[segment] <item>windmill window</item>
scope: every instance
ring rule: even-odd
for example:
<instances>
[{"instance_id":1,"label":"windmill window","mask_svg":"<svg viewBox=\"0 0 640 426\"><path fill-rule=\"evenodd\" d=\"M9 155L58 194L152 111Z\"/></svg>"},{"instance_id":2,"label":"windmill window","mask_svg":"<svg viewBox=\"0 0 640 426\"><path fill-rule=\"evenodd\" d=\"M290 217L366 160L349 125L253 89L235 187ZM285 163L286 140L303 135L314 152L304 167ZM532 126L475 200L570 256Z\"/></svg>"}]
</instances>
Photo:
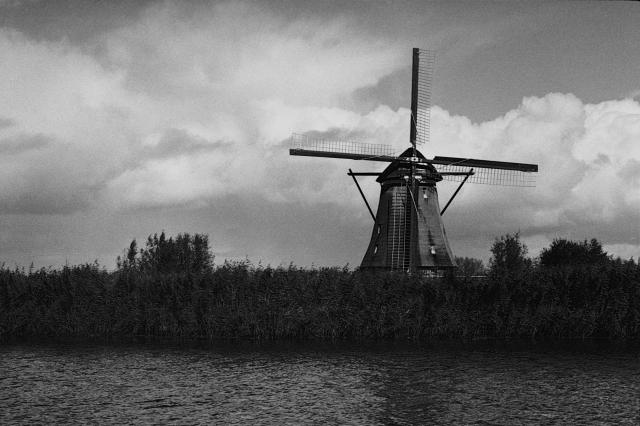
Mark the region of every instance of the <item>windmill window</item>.
<instances>
[{"instance_id":1,"label":"windmill window","mask_svg":"<svg viewBox=\"0 0 640 426\"><path fill-rule=\"evenodd\" d=\"M381 225L377 225L377 234L379 235L381 232Z\"/></svg>"},{"instance_id":2,"label":"windmill window","mask_svg":"<svg viewBox=\"0 0 640 426\"><path fill-rule=\"evenodd\" d=\"M373 254L376 255L378 251L378 246L376 246L378 245L374 246Z\"/></svg>"}]
</instances>

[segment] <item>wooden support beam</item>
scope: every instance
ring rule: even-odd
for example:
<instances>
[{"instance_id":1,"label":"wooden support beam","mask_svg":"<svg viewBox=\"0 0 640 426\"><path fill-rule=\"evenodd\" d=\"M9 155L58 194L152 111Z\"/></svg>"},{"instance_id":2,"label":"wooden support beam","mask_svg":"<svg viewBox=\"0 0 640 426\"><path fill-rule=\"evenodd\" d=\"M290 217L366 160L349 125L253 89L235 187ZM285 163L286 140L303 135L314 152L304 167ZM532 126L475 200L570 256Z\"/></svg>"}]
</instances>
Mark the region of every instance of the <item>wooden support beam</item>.
<instances>
[{"instance_id":1,"label":"wooden support beam","mask_svg":"<svg viewBox=\"0 0 640 426\"><path fill-rule=\"evenodd\" d=\"M454 193L440 213L441 217L442 216L449 206L460 190L470 176L474 174L472 168L468 173L466 177L464 179L460 184Z\"/></svg>"},{"instance_id":2,"label":"wooden support beam","mask_svg":"<svg viewBox=\"0 0 640 426\"><path fill-rule=\"evenodd\" d=\"M375 224L376 220L376 218L364 194L356 178L356 174L350 169L348 175L351 176L359 191L366 205Z\"/></svg>"}]
</instances>

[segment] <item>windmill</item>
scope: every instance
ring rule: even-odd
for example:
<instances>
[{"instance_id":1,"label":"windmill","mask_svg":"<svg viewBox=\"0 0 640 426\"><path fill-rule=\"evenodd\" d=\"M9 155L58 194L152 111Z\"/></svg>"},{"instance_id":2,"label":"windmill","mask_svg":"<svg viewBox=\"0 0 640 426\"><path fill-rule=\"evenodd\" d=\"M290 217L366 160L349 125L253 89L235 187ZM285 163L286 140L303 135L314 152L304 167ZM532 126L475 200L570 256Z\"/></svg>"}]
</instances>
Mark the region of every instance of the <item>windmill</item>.
<instances>
[{"instance_id":1,"label":"windmill","mask_svg":"<svg viewBox=\"0 0 640 426\"><path fill-rule=\"evenodd\" d=\"M430 131L431 85L434 60L432 51L413 48L410 133L410 147L399 155L395 155L391 146L314 138L305 135L293 134L290 155L386 162L391 163L381 172L353 172L350 168L347 174L352 177L370 213L374 223L370 242L361 264L362 269L398 270L415 271L421 270L434 271L456 268L455 262L443 225L442 216L465 183L475 183L523 187L534 186L538 165L532 164L437 156L428 160L416 147L428 142ZM374 214L357 180L357 176L374 176L381 187L377 213ZM458 187L441 210L436 185L444 179L459 182Z\"/></svg>"}]
</instances>

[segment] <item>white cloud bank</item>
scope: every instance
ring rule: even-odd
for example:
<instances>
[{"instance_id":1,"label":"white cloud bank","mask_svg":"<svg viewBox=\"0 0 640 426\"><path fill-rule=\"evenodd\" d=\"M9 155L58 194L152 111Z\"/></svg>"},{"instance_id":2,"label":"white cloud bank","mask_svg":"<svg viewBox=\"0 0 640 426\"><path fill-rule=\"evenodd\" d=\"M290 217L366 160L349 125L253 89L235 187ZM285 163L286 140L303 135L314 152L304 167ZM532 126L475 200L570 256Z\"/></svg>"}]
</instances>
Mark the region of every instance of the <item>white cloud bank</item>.
<instances>
[{"instance_id":1,"label":"white cloud bank","mask_svg":"<svg viewBox=\"0 0 640 426\"><path fill-rule=\"evenodd\" d=\"M400 151L408 139L408 111L380 105L367 113L346 107L351 94L406 65L407 49L389 40L374 40L352 29L351 23L340 18L327 23L311 19L288 22L255 6L231 4L215 5L191 14L174 4L151 7L136 24L111 33L98 43L94 56L68 44L32 41L15 32L0 30L0 176L0 214L54 214L94 208L127 210L143 207L206 205L226 196L251 197L273 203L336 203L361 211L361 202L344 172L354 164L338 160L291 158L282 143L293 130L352 134L368 142L393 144ZM540 164L538 183L536 189L467 188L448 219L450 231L459 240L483 234L491 237L519 229L526 237L546 241L555 236L596 236L622 255L640 255L640 104L631 98L587 105L571 94L552 93L539 97L527 97L518 107L495 119L480 124L433 107L431 144L422 149L426 155L450 155ZM365 184L369 194L376 194L376 183ZM373 164L357 164L358 169L373 169Z\"/></svg>"},{"instance_id":2,"label":"white cloud bank","mask_svg":"<svg viewBox=\"0 0 640 426\"><path fill-rule=\"evenodd\" d=\"M486 214L485 233L500 235L502 230L520 230L525 235L533 236L586 238L597 237L610 244L626 244L625 248L611 245L611 249L626 255L633 252L629 245L635 247L636 257L640 252L640 166L640 103L629 99L609 101L593 105L583 103L573 95L553 93L542 97L526 97L520 106L495 120L478 124L470 123L465 117L453 117L438 108L434 109L434 140L438 152L500 160L538 163L540 168L536 189L468 189L459 202L459 207L476 212L499 212L497 220L492 222Z\"/></svg>"}]
</instances>

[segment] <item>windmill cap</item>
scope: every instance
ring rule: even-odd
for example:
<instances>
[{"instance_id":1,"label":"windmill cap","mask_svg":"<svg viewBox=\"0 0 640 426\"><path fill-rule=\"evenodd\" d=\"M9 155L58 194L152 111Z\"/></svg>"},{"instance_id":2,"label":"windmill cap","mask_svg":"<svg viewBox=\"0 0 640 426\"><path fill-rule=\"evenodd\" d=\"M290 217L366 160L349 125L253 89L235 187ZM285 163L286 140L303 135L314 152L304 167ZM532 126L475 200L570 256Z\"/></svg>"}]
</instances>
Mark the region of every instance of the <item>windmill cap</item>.
<instances>
[{"instance_id":1,"label":"windmill cap","mask_svg":"<svg viewBox=\"0 0 640 426\"><path fill-rule=\"evenodd\" d=\"M415 167L414 172L417 179L425 183L433 183L441 181L442 177L433 165L426 163L413 164L418 161L427 159L423 154L416 150L416 157L413 156L413 148L409 148L398 156L398 160L392 162L379 176L376 180L380 183L397 180L399 183L403 183L412 165Z\"/></svg>"}]
</instances>

